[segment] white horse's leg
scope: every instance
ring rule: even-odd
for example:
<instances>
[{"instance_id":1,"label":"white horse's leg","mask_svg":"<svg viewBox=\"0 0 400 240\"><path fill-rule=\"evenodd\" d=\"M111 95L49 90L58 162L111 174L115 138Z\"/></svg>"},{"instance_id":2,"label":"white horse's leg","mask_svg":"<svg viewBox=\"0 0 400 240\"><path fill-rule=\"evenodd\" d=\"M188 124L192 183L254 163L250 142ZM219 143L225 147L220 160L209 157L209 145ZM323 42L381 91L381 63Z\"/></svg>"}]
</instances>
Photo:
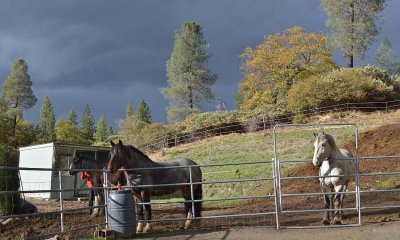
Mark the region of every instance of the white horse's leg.
<instances>
[{"instance_id":1,"label":"white horse's leg","mask_svg":"<svg viewBox=\"0 0 400 240\"><path fill-rule=\"evenodd\" d=\"M101 204L101 198L98 193L97 195L96 193L94 201L93 212L91 216L94 217L99 215L99 210L101 210L97 207Z\"/></svg>"},{"instance_id":2,"label":"white horse's leg","mask_svg":"<svg viewBox=\"0 0 400 240\"><path fill-rule=\"evenodd\" d=\"M188 219L185 223L185 225L184 229L186 230L190 228L192 224L192 219ZM193 216L191 211L189 209L188 215L187 213L187 218L192 218Z\"/></svg>"},{"instance_id":3,"label":"white horse's leg","mask_svg":"<svg viewBox=\"0 0 400 240\"><path fill-rule=\"evenodd\" d=\"M150 232L152 229L152 224L149 222L148 222L143 230L144 233Z\"/></svg>"},{"instance_id":4,"label":"white horse's leg","mask_svg":"<svg viewBox=\"0 0 400 240\"><path fill-rule=\"evenodd\" d=\"M136 232L143 232L144 226L145 228L145 223L143 222L139 222L137 226Z\"/></svg>"},{"instance_id":5,"label":"white horse's leg","mask_svg":"<svg viewBox=\"0 0 400 240\"><path fill-rule=\"evenodd\" d=\"M324 211L323 219L322 224L325 225L330 225L330 211ZM329 210L331 207L331 202L330 195L324 195L324 208L327 210ZM322 181L320 183L321 187L321 191L324 193L326 193L330 192L330 188Z\"/></svg>"},{"instance_id":6,"label":"white horse's leg","mask_svg":"<svg viewBox=\"0 0 400 240\"><path fill-rule=\"evenodd\" d=\"M335 193L334 205L335 209L334 216L333 224L338 225L342 224L341 222L342 218L341 213L342 215L342 210L340 210L343 206L343 202L345 194L341 193L337 193L336 195ZM340 186L335 186L335 192L345 192L347 188L345 185L338 185Z\"/></svg>"}]
</instances>

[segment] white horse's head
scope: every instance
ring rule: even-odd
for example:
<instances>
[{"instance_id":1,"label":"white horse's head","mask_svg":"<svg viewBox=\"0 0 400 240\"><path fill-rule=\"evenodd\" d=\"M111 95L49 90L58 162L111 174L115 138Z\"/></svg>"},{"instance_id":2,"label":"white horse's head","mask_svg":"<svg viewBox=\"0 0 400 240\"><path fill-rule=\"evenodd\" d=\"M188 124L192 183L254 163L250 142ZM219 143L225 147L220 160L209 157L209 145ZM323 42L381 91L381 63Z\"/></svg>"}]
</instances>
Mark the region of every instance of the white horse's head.
<instances>
[{"instance_id":1,"label":"white horse's head","mask_svg":"<svg viewBox=\"0 0 400 240\"><path fill-rule=\"evenodd\" d=\"M321 133L314 133L314 135L316 139L314 145L315 150L314 151L313 160L312 162L315 167L320 167L325 160L328 159L334 149L335 144L332 136L323 132Z\"/></svg>"}]
</instances>

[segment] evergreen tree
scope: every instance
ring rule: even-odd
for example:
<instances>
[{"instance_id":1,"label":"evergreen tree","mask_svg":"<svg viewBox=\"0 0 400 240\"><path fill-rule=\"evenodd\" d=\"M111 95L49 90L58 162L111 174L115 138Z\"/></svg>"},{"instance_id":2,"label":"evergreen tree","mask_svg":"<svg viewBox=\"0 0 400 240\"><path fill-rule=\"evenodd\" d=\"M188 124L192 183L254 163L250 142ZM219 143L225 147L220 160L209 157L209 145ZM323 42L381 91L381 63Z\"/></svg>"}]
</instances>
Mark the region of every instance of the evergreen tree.
<instances>
[{"instance_id":1,"label":"evergreen tree","mask_svg":"<svg viewBox=\"0 0 400 240\"><path fill-rule=\"evenodd\" d=\"M134 108L133 110L133 105L131 101L130 100L126 108L126 119L130 118L133 116Z\"/></svg>"},{"instance_id":2,"label":"evergreen tree","mask_svg":"<svg viewBox=\"0 0 400 240\"><path fill-rule=\"evenodd\" d=\"M80 123L80 128L81 138L84 140L91 142L93 142L93 137L95 130L94 122L92 113L91 112L89 105L88 104L84 107Z\"/></svg>"},{"instance_id":3,"label":"evergreen tree","mask_svg":"<svg viewBox=\"0 0 400 240\"><path fill-rule=\"evenodd\" d=\"M23 59L17 59L13 65L11 72L3 84L2 89L2 101L4 105L6 115L12 119L13 124L12 128L13 144L15 148L18 144L15 138L16 129L17 125L17 118L22 116L23 110L33 107L36 104L37 100L32 90L32 83L29 76L28 71L28 67L26 63Z\"/></svg>"},{"instance_id":4,"label":"evergreen tree","mask_svg":"<svg viewBox=\"0 0 400 240\"><path fill-rule=\"evenodd\" d=\"M95 141L99 143L101 142L105 142L107 139L108 132L107 131L107 127L105 115L103 113L99 119L96 126L96 131L94 135L94 137Z\"/></svg>"},{"instance_id":5,"label":"evergreen tree","mask_svg":"<svg viewBox=\"0 0 400 240\"><path fill-rule=\"evenodd\" d=\"M74 108L70 108L72 109L68 112L66 119L68 121L74 125L78 126L76 125L78 125L78 120L76 119L78 119L76 111L75 112Z\"/></svg>"},{"instance_id":6,"label":"evergreen tree","mask_svg":"<svg viewBox=\"0 0 400 240\"><path fill-rule=\"evenodd\" d=\"M376 23L378 19L378 13L384 10L385 0L321 0L322 6L328 17L326 24L331 30L330 43L333 47L339 49L348 60L348 67L353 67L354 63L354 57L364 57L364 54L367 49L372 43L375 37L379 32L379 28Z\"/></svg>"},{"instance_id":7,"label":"evergreen tree","mask_svg":"<svg viewBox=\"0 0 400 240\"><path fill-rule=\"evenodd\" d=\"M56 121L54 112L52 104L48 96L46 96L43 101L41 106L40 113L40 117L38 125L39 130L42 135L41 140L44 141L53 141L55 137L55 123Z\"/></svg>"},{"instance_id":8,"label":"evergreen tree","mask_svg":"<svg viewBox=\"0 0 400 240\"><path fill-rule=\"evenodd\" d=\"M184 22L181 31L176 32L174 46L171 56L166 65L167 71L168 88L161 88L161 92L169 101L169 107L167 108L168 118L170 122L180 121L189 114L193 112L199 111L201 101L209 101L214 97L210 87L217 80L217 75L208 70L206 65L210 55L206 54L207 45L203 35L201 26L194 22Z\"/></svg>"},{"instance_id":9,"label":"evergreen tree","mask_svg":"<svg viewBox=\"0 0 400 240\"><path fill-rule=\"evenodd\" d=\"M107 136L111 136L116 134L116 133L112 126L110 125L107 132Z\"/></svg>"},{"instance_id":10,"label":"evergreen tree","mask_svg":"<svg viewBox=\"0 0 400 240\"><path fill-rule=\"evenodd\" d=\"M387 37L385 37L379 46L376 52L375 59L375 64L379 67L388 71L392 75L396 74L400 74L400 64L397 60L396 56L393 53L392 45Z\"/></svg>"},{"instance_id":11,"label":"evergreen tree","mask_svg":"<svg viewBox=\"0 0 400 240\"><path fill-rule=\"evenodd\" d=\"M148 106L143 99L140 103L140 104L137 109L136 114L137 120L138 120L146 124L151 124L152 122L151 112Z\"/></svg>"}]
</instances>

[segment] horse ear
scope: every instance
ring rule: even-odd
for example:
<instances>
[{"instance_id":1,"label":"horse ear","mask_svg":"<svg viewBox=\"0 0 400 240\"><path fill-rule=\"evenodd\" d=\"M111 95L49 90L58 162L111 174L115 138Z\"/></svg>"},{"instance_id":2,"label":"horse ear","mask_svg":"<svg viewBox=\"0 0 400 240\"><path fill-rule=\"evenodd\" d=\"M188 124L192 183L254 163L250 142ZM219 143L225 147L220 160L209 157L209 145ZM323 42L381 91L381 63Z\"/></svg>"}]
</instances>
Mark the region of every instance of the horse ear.
<instances>
[{"instance_id":1,"label":"horse ear","mask_svg":"<svg viewBox=\"0 0 400 240\"><path fill-rule=\"evenodd\" d=\"M313 132L314 137L317 137L318 135L318 133Z\"/></svg>"},{"instance_id":2,"label":"horse ear","mask_svg":"<svg viewBox=\"0 0 400 240\"><path fill-rule=\"evenodd\" d=\"M115 144L111 139L110 144L111 142L111 146L114 146Z\"/></svg>"},{"instance_id":3,"label":"horse ear","mask_svg":"<svg viewBox=\"0 0 400 240\"><path fill-rule=\"evenodd\" d=\"M122 141L120 139L118 144L120 145L123 145Z\"/></svg>"},{"instance_id":4,"label":"horse ear","mask_svg":"<svg viewBox=\"0 0 400 240\"><path fill-rule=\"evenodd\" d=\"M321 133L324 135L326 135L326 132L324 131Z\"/></svg>"}]
</instances>

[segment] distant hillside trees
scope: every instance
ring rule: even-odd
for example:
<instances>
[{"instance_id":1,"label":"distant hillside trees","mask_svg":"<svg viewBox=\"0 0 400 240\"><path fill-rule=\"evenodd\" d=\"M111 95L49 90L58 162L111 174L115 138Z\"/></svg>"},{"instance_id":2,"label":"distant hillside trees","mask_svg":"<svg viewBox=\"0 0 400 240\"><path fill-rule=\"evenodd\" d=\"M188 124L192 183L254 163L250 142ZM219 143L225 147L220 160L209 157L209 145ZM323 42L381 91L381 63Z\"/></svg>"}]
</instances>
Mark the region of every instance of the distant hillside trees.
<instances>
[{"instance_id":1,"label":"distant hillside trees","mask_svg":"<svg viewBox=\"0 0 400 240\"><path fill-rule=\"evenodd\" d=\"M104 114L102 114L99 119L96 126L96 129L94 134L94 138L95 142L100 143L104 143L107 139L108 136L106 119Z\"/></svg>"},{"instance_id":2,"label":"distant hillside trees","mask_svg":"<svg viewBox=\"0 0 400 240\"><path fill-rule=\"evenodd\" d=\"M168 87L161 89L161 93L170 101L167 110L168 119L171 123L184 119L188 114L200 111L200 103L211 100L214 95L209 87L216 82L217 75L212 73L207 67L207 63L210 56L206 51L208 46L204 37L201 26L194 22L184 22L181 29L175 33L175 40L173 50L169 59L166 65Z\"/></svg>"},{"instance_id":3,"label":"distant hillside trees","mask_svg":"<svg viewBox=\"0 0 400 240\"><path fill-rule=\"evenodd\" d=\"M67 120L69 122L73 125L78 126L78 117L76 111L75 112L74 108L71 108L67 115L66 119L64 120Z\"/></svg>"},{"instance_id":4,"label":"distant hillside trees","mask_svg":"<svg viewBox=\"0 0 400 240\"><path fill-rule=\"evenodd\" d=\"M379 18L378 14L384 9L385 4L385 0L321 0L321 4L328 17L326 24L330 29L331 33L329 37L329 41L331 46L336 49L339 49L344 56L348 58L348 67L353 67L354 63L354 57L363 57L366 50L373 42L374 38L379 32L378 22Z\"/></svg>"},{"instance_id":5,"label":"distant hillside trees","mask_svg":"<svg viewBox=\"0 0 400 240\"><path fill-rule=\"evenodd\" d=\"M50 142L55 140L55 123L56 121L54 112L52 104L48 96L46 96L43 100L40 111L40 114L38 126L38 134L37 139L38 137L40 142Z\"/></svg>"},{"instance_id":6,"label":"distant hillside trees","mask_svg":"<svg viewBox=\"0 0 400 240\"><path fill-rule=\"evenodd\" d=\"M152 122L151 112L150 109L144 100L142 100L139 105L136 111L136 116L138 119L139 120L146 124L151 124Z\"/></svg>"},{"instance_id":7,"label":"distant hillside trees","mask_svg":"<svg viewBox=\"0 0 400 240\"><path fill-rule=\"evenodd\" d=\"M240 82L238 92L238 105L240 109L245 110L254 109L262 107L275 111L282 112L286 111L287 95L292 85L302 81L310 76L317 75L324 72L328 72L338 67L332 60L332 52L326 46L326 37L322 34L306 32L304 28L297 26L275 35L266 36L263 42L256 47L256 49L246 48L241 56L244 60L242 67L244 74L244 79Z\"/></svg>"},{"instance_id":8,"label":"distant hillside trees","mask_svg":"<svg viewBox=\"0 0 400 240\"><path fill-rule=\"evenodd\" d=\"M80 126L79 124L80 130L80 134L82 139L88 142L93 142L94 139L95 125L93 116L91 112L90 106L87 104L86 104L83 109L82 115L80 121Z\"/></svg>"},{"instance_id":9,"label":"distant hillside trees","mask_svg":"<svg viewBox=\"0 0 400 240\"><path fill-rule=\"evenodd\" d=\"M134 111L133 105L130 101L125 109L126 116L124 120L119 120L118 123L120 131L120 135L124 138L127 143L133 144L137 144L139 140L143 142L141 131L147 126L152 124L151 110L144 100L142 100L136 110Z\"/></svg>"}]
</instances>

